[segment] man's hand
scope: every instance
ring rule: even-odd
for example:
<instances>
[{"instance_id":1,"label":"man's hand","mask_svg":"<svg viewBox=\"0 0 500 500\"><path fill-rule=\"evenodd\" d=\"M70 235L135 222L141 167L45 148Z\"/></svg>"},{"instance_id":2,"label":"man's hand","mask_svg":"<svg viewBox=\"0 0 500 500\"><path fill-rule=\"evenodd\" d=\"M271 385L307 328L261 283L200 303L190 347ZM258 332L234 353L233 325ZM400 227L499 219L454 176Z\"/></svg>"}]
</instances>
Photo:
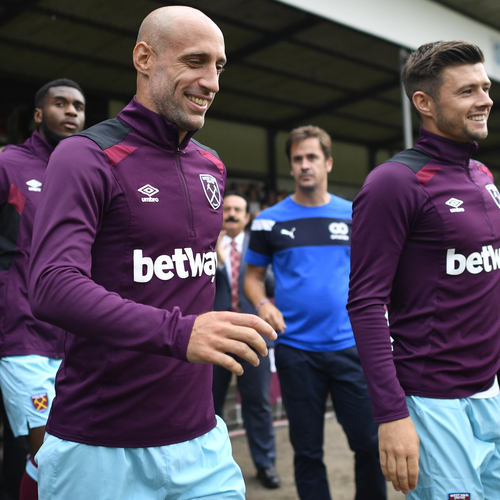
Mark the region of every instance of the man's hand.
<instances>
[{"instance_id":1,"label":"man's hand","mask_svg":"<svg viewBox=\"0 0 500 500\"><path fill-rule=\"evenodd\" d=\"M284 330L287 326L285 322L281 312L275 305L270 302L266 302L260 306L258 311L259 317L271 325L274 329L276 331L280 333L284 333Z\"/></svg>"},{"instance_id":2,"label":"man's hand","mask_svg":"<svg viewBox=\"0 0 500 500\"><path fill-rule=\"evenodd\" d=\"M406 495L417 486L419 468L418 464L419 456L419 439L414 425L410 417L402 419L379 424L379 447L381 466L383 474L388 482L392 482L393 486L396 491L401 491Z\"/></svg>"},{"instance_id":3,"label":"man's hand","mask_svg":"<svg viewBox=\"0 0 500 500\"><path fill-rule=\"evenodd\" d=\"M268 352L266 344L259 332L273 340L277 338L277 334L270 325L255 315L230 312L210 312L198 316L195 321L187 348L187 360L191 362L200 363L218 364L238 375L243 374L243 368L235 359L226 353L232 353L248 361L256 367L260 363L257 355L250 345L264 357Z\"/></svg>"},{"instance_id":4,"label":"man's hand","mask_svg":"<svg viewBox=\"0 0 500 500\"><path fill-rule=\"evenodd\" d=\"M277 332L283 333L286 326L282 313L274 304L266 300L265 280L267 268L248 264L244 282L244 291L247 297L250 301L256 307L260 304L257 312L259 317L271 325Z\"/></svg>"}]
</instances>

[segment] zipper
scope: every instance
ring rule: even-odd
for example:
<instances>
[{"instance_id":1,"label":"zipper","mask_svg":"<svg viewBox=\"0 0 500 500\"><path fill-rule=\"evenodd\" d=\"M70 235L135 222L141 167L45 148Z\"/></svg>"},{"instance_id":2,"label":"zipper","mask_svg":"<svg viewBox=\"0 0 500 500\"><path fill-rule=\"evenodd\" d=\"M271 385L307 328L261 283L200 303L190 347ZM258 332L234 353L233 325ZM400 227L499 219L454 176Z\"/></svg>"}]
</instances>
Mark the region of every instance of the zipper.
<instances>
[{"instance_id":1,"label":"zipper","mask_svg":"<svg viewBox=\"0 0 500 500\"><path fill-rule=\"evenodd\" d=\"M188 215L188 219L189 237L195 237L192 208L190 200L188 188L187 184L182 168L181 164L180 159L181 152L180 147L177 147L176 152L176 164L182 183L182 185L186 201Z\"/></svg>"}]
</instances>

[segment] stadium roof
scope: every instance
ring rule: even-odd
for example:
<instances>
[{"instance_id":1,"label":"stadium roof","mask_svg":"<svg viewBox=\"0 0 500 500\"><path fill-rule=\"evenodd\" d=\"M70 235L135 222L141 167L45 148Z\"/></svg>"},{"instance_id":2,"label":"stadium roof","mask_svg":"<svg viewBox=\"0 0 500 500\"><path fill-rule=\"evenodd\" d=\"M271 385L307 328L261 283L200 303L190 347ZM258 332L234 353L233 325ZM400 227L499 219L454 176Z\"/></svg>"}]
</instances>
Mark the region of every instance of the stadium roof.
<instances>
[{"instance_id":1,"label":"stadium roof","mask_svg":"<svg viewBox=\"0 0 500 500\"><path fill-rule=\"evenodd\" d=\"M228 66L221 79L221 90L210 111L210 116L231 122L250 124L276 131L287 130L296 125L313 123L326 129L334 139L367 146L374 149L403 149L400 78L400 47L393 44L273 0L188 0L171 3L190 5L201 9L219 25L225 35ZM16 99L26 89L34 89L49 80L63 75L79 82L89 95L128 101L135 92L135 72L130 58L140 22L151 10L170 3L150 0L4 0L0 6L1 91L4 98ZM500 2L496 0L439 0L441 4L500 31ZM500 88L494 84L491 94L499 105L493 109L490 121L490 136L483 142L478 158L500 172Z\"/></svg>"}]
</instances>

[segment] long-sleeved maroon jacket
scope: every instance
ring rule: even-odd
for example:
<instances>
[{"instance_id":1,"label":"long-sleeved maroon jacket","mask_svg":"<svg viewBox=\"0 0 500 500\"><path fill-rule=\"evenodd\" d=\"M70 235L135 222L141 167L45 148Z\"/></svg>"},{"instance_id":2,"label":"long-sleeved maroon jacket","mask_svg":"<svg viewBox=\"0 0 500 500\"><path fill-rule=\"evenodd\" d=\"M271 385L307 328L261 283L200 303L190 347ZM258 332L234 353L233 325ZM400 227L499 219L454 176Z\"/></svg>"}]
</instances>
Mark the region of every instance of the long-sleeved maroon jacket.
<instances>
[{"instance_id":1,"label":"long-sleeved maroon jacket","mask_svg":"<svg viewBox=\"0 0 500 500\"><path fill-rule=\"evenodd\" d=\"M351 275L348 310L370 393L376 422L396 420L408 416L405 394L432 398L466 398L490 387L500 366L500 196L489 170L482 164L470 159L478 144L455 142L422 129L416 152L406 151L376 168L368 177L353 206ZM384 308L388 308L389 327Z\"/></svg>"},{"instance_id":2,"label":"long-sleeved maroon jacket","mask_svg":"<svg viewBox=\"0 0 500 500\"><path fill-rule=\"evenodd\" d=\"M93 445L120 447L162 446L195 438L211 430L216 424L211 392L212 366L186 362L186 349L196 315L211 310L215 294L216 242L222 223L221 195L226 179L225 167L215 153L193 141L190 133L179 148L177 126L139 104L135 98L118 116L62 141L52 155L48 165L43 194L35 222L30 283L30 297L34 315L67 330L65 357L56 379L56 395L47 426L48 432L62 439Z\"/></svg>"}]
</instances>

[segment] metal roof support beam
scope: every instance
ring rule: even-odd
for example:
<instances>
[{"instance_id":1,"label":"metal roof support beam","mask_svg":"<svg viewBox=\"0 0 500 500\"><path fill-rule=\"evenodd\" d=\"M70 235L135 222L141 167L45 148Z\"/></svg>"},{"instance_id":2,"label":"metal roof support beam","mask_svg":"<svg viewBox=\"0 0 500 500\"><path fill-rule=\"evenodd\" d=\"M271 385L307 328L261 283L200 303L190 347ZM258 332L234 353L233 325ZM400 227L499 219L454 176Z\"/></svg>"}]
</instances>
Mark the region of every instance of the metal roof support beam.
<instances>
[{"instance_id":1,"label":"metal roof support beam","mask_svg":"<svg viewBox=\"0 0 500 500\"><path fill-rule=\"evenodd\" d=\"M277 130L273 128L269 129L266 130L267 134L267 151L268 157L267 161L268 167L268 171L267 175L269 188L275 192L277 191L278 177L277 167L276 148L276 142Z\"/></svg>"},{"instance_id":2,"label":"metal roof support beam","mask_svg":"<svg viewBox=\"0 0 500 500\"><path fill-rule=\"evenodd\" d=\"M295 125L307 120L312 116L316 116L323 113L330 113L337 111L343 107L351 105L369 98L375 98L379 93L387 91L400 85L400 79L398 76L397 78L385 81L383 83L362 91L352 93L347 97L335 100L317 107L310 108L305 112L289 118L286 122L277 122L276 125L282 128L286 127L287 123Z\"/></svg>"},{"instance_id":3,"label":"metal roof support beam","mask_svg":"<svg viewBox=\"0 0 500 500\"><path fill-rule=\"evenodd\" d=\"M401 79L401 101L403 122L404 144L405 149L411 148L413 145L413 137L411 109L411 105L409 100L405 92L404 86ZM410 53L405 49L401 47L399 54L400 70L400 74L402 75L405 63Z\"/></svg>"}]
</instances>

